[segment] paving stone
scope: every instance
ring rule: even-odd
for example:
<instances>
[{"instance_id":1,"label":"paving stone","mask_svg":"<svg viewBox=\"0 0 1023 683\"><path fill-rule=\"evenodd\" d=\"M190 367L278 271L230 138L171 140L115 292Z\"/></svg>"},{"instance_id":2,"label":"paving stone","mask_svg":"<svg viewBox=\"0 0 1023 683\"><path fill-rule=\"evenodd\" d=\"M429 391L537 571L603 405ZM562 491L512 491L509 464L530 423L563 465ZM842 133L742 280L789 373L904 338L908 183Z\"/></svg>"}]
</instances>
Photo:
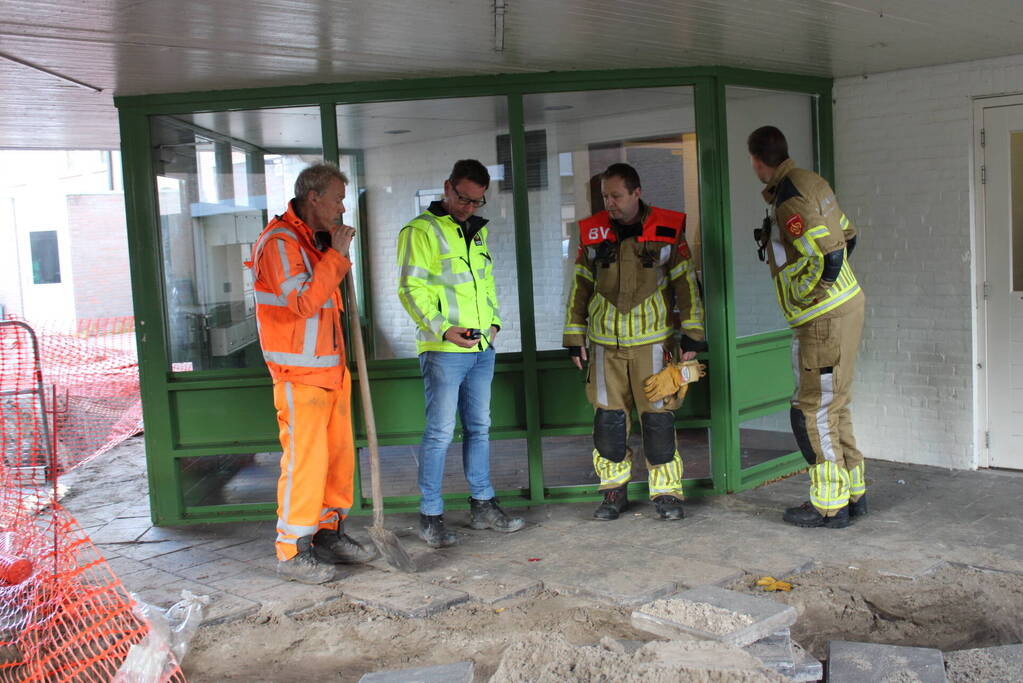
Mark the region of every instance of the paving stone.
<instances>
[{"instance_id":1,"label":"paving stone","mask_svg":"<svg viewBox=\"0 0 1023 683\"><path fill-rule=\"evenodd\" d=\"M912 680L922 683L946 683L946 678L943 655L940 650L934 649L835 640L828 643L828 683L859 683L863 681Z\"/></svg>"},{"instance_id":2,"label":"paving stone","mask_svg":"<svg viewBox=\"0 0 1023 683\"><path fill-rule=\"evenodd\" d=\"M265 593L282 584L286 580L275 573L270 573L253 565L235 560L214 556L213 560L202 564L172 571L187 579L212 586L217 589L248 597ZM175 553L170 556L160 557L156 561L179 554Z\"/></svg>"},{"instance_id":3,"label":"paving stone","mask_svg":"<svg viewBox=\"0 0 1023 683\"><path fill-rule=\"evenodd\" d=\"M267 589L245 593L244 597L259 603L264 611L276 614L293 615L337 600L343 596L344 587L344 581L335 581L320 585L309 585L291 581L286 581L276 585L271 589Z\"/></svg>"},{"instance_id":4,"label":"paving stone","mask_svg":"<svg viewBox=\"0 0 1023 683\"><path fill-rule=\"evenodd\" d=\"M539 593L543 588L543 582L535 578L525 577L478 567L461 565L453 566L448 565L417 572L417 577L431 583L467 593L472 600L490 605L514 598L530 597Z\"/></svg>"},{"instance_id":5,"label":"paving stone","mask_svg":"<svg viewBox=\"0 0 1023 683\"><path fill-rule=\"evenodd\" d=\"M946 652L944 658L948 675L951 680L976 680L978 668L986 672L992 681L1023 681L1023 644L1014 644L1001 646Z\"/></svg>"},{"instance_id":6,"label":"paving stone","mask_svg":"<svg viewBox=\"0 0 1023 683\"><path fill-rule=\"evenodd\" d=\"M205 551L195 547L189 547L184 549L159 555L148 560L146 564L168 571L186 575L181 571L199 565L203 565L223 558L210 552Z\"/></svg>"},{"instance_id":7,"label":"paving stone","mask_svg":"<svg viewBox=\"0 0 1023 683\"><path fill-rule=\"evenodd\" d=\"M745 651L758 659L766 666L773 669L790 668L795 666L794 652L789 629L785 628L746 646Z\"/></svg>"},{"instance_id":8,"label":"paving stone","mask_svg":"<svg viewBox=\"0 0 1023 683\"><path fill-rule=\"evenodd\" d=\"M253 560L257 558L275 557L274 540L272 536L265 536L261 538L257 538L244 543L231 545L220 549L217 552L222 555L236 560L243 561Z\"/></svg>"},{"instance_id":9,"label":"paving stone","mask_svg":"<svg viewBox=\"0 0 1023 683\"><path fill-rule=\"evenodd\" d=\"M754 622L726 634L711 633L674 620L645 613L642 607L632 612L632 625L639 629L669 638L694 638L719 641L741 647L752 643L793 624L797 616L795 608L766 598L723 589L713 586L700 586L671 596L671 600L683 603L706 604L738 614L748 615Z\"/></svg>"},{"instance_id":10,"label":"paving stone","mask_svg":"<svg viewBox=\"0 0 1023 683\"><path fill-rule=\"evenodd\" d=\"M130 543L135 541L150 529L152 524L148 518L140 519L130 518L128 519L115 519L90 533L90 537L94 543Z\"/></svg>"},{"instance_id":11,"label":"paving stone","mask_svg":"<svg viewBox=\"0 0 1023 683\"><path fill-rule=\"evenodd\" d=\"M474 666L472 661L450 664L410 669L386 671L368 673L359 679L359 683L472 683L474 675Z\"/></svg>"},{"instance_id":12,"label":"paving stone","mask_svg":"<svg viewBox=\"0 0 1023 683\"><path fill-rule=\"evenodd\" d=\"M821 662L816 659L795 642L793 642L792 647L794 655L794 664L792 668L784 667L775 670L781 674L798 683L805 683L820 681L823 677L823 666Z\"/></svg>"},{"instance_id":13,"label":"paving stone","mask_svg":"<svg viewBox=\"0 0 1023 683\"><path fill-rule=\"evenodd\" d=\"M149 565L137 560L119 556L104 559L117 577L121 578L130 574L150 568Z\"/></svg>"},{"instance_id":14,"label":"paving stone","mask_svg":"<svg viewBox=\"0 0 1023 683\"><path fill-rule=\"evenodd\" d=\"M404 574L378 571L366 571L353 575L344 581L342 589L347 597L356 602L362 603L395 614L411 618L424 617L469 600L470 596L466 593L421 581Z\"/></svg>"},{"instance_id":15,"label":"paving stone","mask_svg":"<svg viewBox=\"0 0 1023 683\"><path fill-rule=\"evenodd\" d=\"M122 556L141 561L146 561L159 556L191 547L191 544L185 543L178 541L164 541L160 542L144 543L139 542L128 544L122 544L110 546L103 546L103 551L106 552L107 548L113 548L116 553Z\"/></svg>"}]
</instances>

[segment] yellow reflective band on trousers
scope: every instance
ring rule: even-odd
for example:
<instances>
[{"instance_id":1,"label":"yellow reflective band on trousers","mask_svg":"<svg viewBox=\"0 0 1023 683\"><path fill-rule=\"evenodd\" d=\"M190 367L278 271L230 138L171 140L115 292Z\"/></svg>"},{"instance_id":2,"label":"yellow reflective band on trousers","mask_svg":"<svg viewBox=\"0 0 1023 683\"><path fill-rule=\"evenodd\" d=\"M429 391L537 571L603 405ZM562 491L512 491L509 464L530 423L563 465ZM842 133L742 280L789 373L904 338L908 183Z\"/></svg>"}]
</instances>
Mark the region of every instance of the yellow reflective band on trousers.
<instances>
[{"instance_id":1,"label":"yellow reflective band on trousers","mask_svg":"<svg viewBox=\"0 0 1023 683\"><path fill-rule=\"evenodd\" d=\"M600 479L600 490L615 488L628 483L631 478L632 462L632 454L631 449L628 450L625 459L620 463L609 460L601 456L595 448L592 453L594 469Z\"/></svg>"},{"instance_id":2,"label":"yellow reflective band on trousers","mask_svg":"<svg viewBox=\"0 0 1023 683\"><path fill-rule=\"evenodd\" d=\"M313 534L320 528L335 529L353 503L354 485L354 447L350 409L350 373L344 373L341 388L335 390L289 382L274 382L273 391L282 447L281 474L278 483L277 557L281 560L291 559L297 552L296 539Z\"/></svg>"},{"instance_id":3,"label":"yellow reflective band on trousers","mask_svg":"<svg viewBox=\"0 0 1023 683\"><path fill-rule=\"evenodd\" d=\"M864 465L860 463L849 470L850 483L849 486L849 494L851 500L858 500L866 491L866 486L864 470Z\"/></svg>"},{"instance_id":4,"label":"yellow reflective band on trousers","mask_svg":"<svg viewBox=\"0 0 1023 683\"><path fill-rule=\"evenodd\" d=\"M824 461L810 467L811 484L810 489L810 501L822 515L827 516L848 504L850 495L850 474L846 469L832 462Z\"/></svg>"},{"instance_id":5,"label":"yellow reflective band on trousers","mask_svg":"<svg viewBox=\"0 0 1023 683\"><path fill-rule=\"evenodd\" d=\"M676 451L671 461L660 465L648 466L648 485L650 499L662 495L671 495L680 499L684 498L682 487L683 471L683 463L680 454Z\"/></svg>"}]
</instances>

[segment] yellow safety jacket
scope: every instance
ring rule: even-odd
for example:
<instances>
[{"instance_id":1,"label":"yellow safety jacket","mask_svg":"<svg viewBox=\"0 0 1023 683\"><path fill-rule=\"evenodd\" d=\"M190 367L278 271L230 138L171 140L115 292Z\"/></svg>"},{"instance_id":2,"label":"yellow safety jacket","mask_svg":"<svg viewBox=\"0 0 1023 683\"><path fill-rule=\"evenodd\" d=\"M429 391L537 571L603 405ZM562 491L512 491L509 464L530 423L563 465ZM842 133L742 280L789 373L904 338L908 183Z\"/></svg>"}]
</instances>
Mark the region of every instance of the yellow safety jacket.
<instances>
[{"instance_id":1,"label":"yellow safety jacket","mask_svg":"<svg viewBox=\"0 0 1023 683\"><path fill-rule=\"evenodd\" d=\"M659 342L669 338L677 326L694 341L704 340L703 308L689 248L684 236L686 214L641 204L642 229L640 234L620 239L619 226L612 222L606 210L579 221L580 244L566 310L563 340L564 347L583 346L589 341L606 346L630 347ZM673 311L677 307L680 320L676 321Z\"/></svg>"},{"instance_id":2,"label":"yellow safety jacket","mask_svg":"<svg viewBox=\"0 0 1023 683\"><path fill-rule=\"evenodd\" d=\"M845 244L855 236L855 230L839 206L830 185L818 174L796 167L789 158L779 166L763 192L764 200L773 207L776 229L772 229L768 261L775 285L777 300L790 327L797 327L833 311L859 294L861 289L849 263ZM842 265L834 281L823 279L825 255L843 249Z\"/></svg>"},{"instance_id":3,"label":"yellow safety jacket","mask_svg":"<svg viewBox=\"0 0 1023 683\"><path fill-rule=\"evenodd\" d=\"M399 234L397 253L399 272L398 297L417 327L417 351L476 352L489 348L490 340L482 336L479 344L470 348L464 348L443 339L444 331L453 326L480 330L487 336L491 326L502 327L493 275L493 262L487 246L486 219L471 215L464 227L455 221L438 201L432 203L429 209L408 223Z\"/></svg>"}]
</instances>

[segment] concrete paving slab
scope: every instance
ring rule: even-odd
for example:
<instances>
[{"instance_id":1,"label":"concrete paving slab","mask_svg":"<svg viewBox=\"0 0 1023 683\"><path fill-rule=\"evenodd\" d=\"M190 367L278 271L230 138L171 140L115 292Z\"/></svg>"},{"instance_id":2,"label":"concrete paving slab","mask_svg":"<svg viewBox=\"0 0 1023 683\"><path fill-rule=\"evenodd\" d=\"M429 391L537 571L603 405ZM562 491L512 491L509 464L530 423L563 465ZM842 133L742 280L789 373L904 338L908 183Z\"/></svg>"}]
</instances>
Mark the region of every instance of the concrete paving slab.
<instances>
[{"instance_id":1,"label":"concrete paving slab","mask_svg":"<svg viewBox=\"0 0 1023 683\"><path fill-rule=\"evenodd\" d=\"M178 541L164 541L148 543L139 542L131 543L99 545L102 552L106 555L108 551L120 556L126 557L140 561L145 561L166 554L191 547L191 544Z\"/></svg>"},{"instance_id":2,"label":"concrete paving slab","mask_svg":"<svg viewBox=\"0 0 1023 683\"><path fill-rule=\"evenodd\" d=\"M286 580L276 574L258 569L254 571L251 564L214 556L213 560L206 563L177 570L170 570L187 579L211 586L216 589L245 596L251 593L263 593L282 584ZM172 557L178 553L157 558L156 563L167 557Z\"/></svg>"},{"instance_id":3,"label":"concrete paving slab","mask_svg":"<svg viewBox=\"0 0 1023 683\"><path fill-rule=\"evenodd\" d=\"M115 519L91 532L90 536L94 543L130 543L135 541L152 527L151 521L147 518Z\"/></svg>"},{"instance_id":4,"label":"concrete paving slab","mask_svg":"<svg viewBox=\"0 0 1023 683\"><path fill-rule=\"evenodd\" d=\"M669 638L692 638L718 641L742 647L790 626L796 621L797 613L793 607L762 597L740 593L712 586L701 586L673 595L668 602L668 607L679 614L681 618L671 618L660 615L654 606L646 605L632 612L632 625L639 629ZM688 622L684 620L687 610L695 617L706 607L740 616L746 616L752 623L729 625L729 631L722 633L708 630L695 618Z\"/></svg>"},{"instance_id":5,"label":"concrete paving slab","mask_svg":"<svg viewBox=\"0 0 1023 683\"><path fill-rule=\"evenodd\" d=\"M474 666L472 661L450 664L410 669L375 672L366 674L359 679L359 683L472 683L474 675Z\"/></svg>"},{"instance_id":6,"label":"concrete paving slab","mask_svg":"<svg viewBox=\"0 0 1023 683\"><path fill-rule=\"evenodd\" d=\"M443 587L416 579L404 574L370 570L357 573L344 580L342 590L349 599L395 614L411 618L424 617L467 601L471 598L468 593Z\"/></svg>"},{"instance_id":7,"label":"concrete paving slab","mask_svg":"<svg viewBox=\"0 0 1023 683\"><path fill-rule=\"evenodd\" d=\"M794 681L799 683L820 681L823 677L823 664L816 659L800 646L794 642L792 644L795 662L792 668L781 668L777 669L778 672Z\"/></svg>"},{"instance_id":8,"label":"concrete paving slab","mask_svg":"<svg viewBox=\"0 0 1023 683\"><path fill-rule=\"evenodd\" d=\"M828 644L828 683L860 683L864 681L911 680L921 683L947 683L942 652L936 649L898 646L869 643L834 640Z\"/></svg>"},{"instance_id":9,"label":"concrete paving slab","mask_svg":"<svg viewBox=\"0 0 1023 683\"><path fill-rule=\"evenodd\" d=\"M255 590L245 593L244 597L260 604L261 611L273 614L294 615L335 601L343 597L344 581L340 580L317 586L288 581L276 585L269 589Z\"/></svg>"},{"instance_id":10,"label":"concrete paving slab","mask_svg":"<svg viewBox=\"0 0 1023 683\"><path fill-rule=\"evenodd\" d=\"M472 600L490 605L515 598L530 597L539 593L543 588L543 582L537 579L470 565L447 565L417 572L417 578L448 588L468 593Z\"/></svg>"},{"instance_id":11,"label":"concrete paving slab","mask_svg":"<svg viewBox=\"0 0 1023 683\"><path fill-rule=\"evenodd\" d=\"M189 547L184 549L156 556L146 562L150 565L166 571L181 573L189 568L206 564L224 559L220 556L196 547Z\"/></svg>"},{"instance_id":12,"label":"concrete paving slab","mask_svg":"<svg viewBox=\"0 0 1023 683\"><path fill-rule=\"evenodd\" d=\"M746 646L745 651L758 659L766 666L773 669L792 668L795 664L794 652L789 629L785 628Z\"/></svg>"},{"instance_id":13,"label":"concrete paving slab","mask_svg":"<svg viewBox=\"0 0 1023 683\"><path fill-rule=\"evenodd\" d=\"M950 681L1023 681L1023 644L1014 644L1001 646L954 651L944 653L947 675Z\"/></svg>"}]
</instances>

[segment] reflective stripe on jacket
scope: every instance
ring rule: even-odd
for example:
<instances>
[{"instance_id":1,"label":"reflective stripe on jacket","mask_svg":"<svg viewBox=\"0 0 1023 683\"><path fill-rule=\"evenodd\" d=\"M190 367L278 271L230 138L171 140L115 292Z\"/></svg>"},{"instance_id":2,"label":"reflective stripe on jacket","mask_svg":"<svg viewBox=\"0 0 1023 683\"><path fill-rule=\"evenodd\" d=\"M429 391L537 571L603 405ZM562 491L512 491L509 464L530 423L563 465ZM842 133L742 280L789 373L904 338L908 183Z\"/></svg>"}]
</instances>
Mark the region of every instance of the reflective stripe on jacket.
<instances>
[{"instance_id":1,"label":"reflective stripe on jacket","mask_svg":"<svg viewBox=\"0 0 1023 683\"><path fill-rule=\"evenodd\" d=\"M564 347L585 346L588 340L606 346L636 346L658 342L671 336L677 323L689 338L699 341L704 339L703 309L690 252L684 236L686 214L644 205L642 234L619 241L617 231L606 210L580 221L580 245L567 304L563 340ZM673 310L678 307L680 321L675 324Z\"/></svg>"},{"instance_id":2,"label":"reflective stripe on jacket","mask_svg":"<svg viewBox=\"0 0 1023 683\"><path fill-rule=\"evenodd\" d=\"M487 336L491 325L502 327L493 275L493 262L487 246L486 219L470 217L469 227L478 228L467 245L462 227L435 202L429 209L408 223L399 234L397 253L399 273L398 297L417 327L417 351L476 352L488 348L489 342L485 336L474 347L464 348L443 339L444 331L453 326L480 330Z\"/></svg>"},{"instance_id":3,"label":"reflective stripe on jacket","mask_svg":"<svg viewBox=\"0 0 1023 683\"><path fill-rule=\"evenodd\" d=\"M345 368L344 344L340 320L342 305L339 289L340 282L351 268L351 260L330 248L321 252L315 248L312 230L295 214L293 199L284 215L275 217L262 232L253 248L252 262L258 331L263 355L274 381L288 381L331 389L339 389Z\"/></svg>"},{"instance_id":4,"label":"reflective stripe on jacket","mask_svg":"<svg viewBox=\"0 0 1023 683\"><path fill-rule=\"evenodd\" d=\"M833 311L859 294L861 289L848 261L848 255L845 251L846 243L856 235L855 229L840 208L829 184L818 174L796 167L789 158L779 166L763 192L764 199L773 206L776 224L769 253L769 263L776 290L776 296L783 314L791 327L796 327ZM822 279L826 254L842 250L842 266L834 282Z\"/></svg>"}]
</instances>

